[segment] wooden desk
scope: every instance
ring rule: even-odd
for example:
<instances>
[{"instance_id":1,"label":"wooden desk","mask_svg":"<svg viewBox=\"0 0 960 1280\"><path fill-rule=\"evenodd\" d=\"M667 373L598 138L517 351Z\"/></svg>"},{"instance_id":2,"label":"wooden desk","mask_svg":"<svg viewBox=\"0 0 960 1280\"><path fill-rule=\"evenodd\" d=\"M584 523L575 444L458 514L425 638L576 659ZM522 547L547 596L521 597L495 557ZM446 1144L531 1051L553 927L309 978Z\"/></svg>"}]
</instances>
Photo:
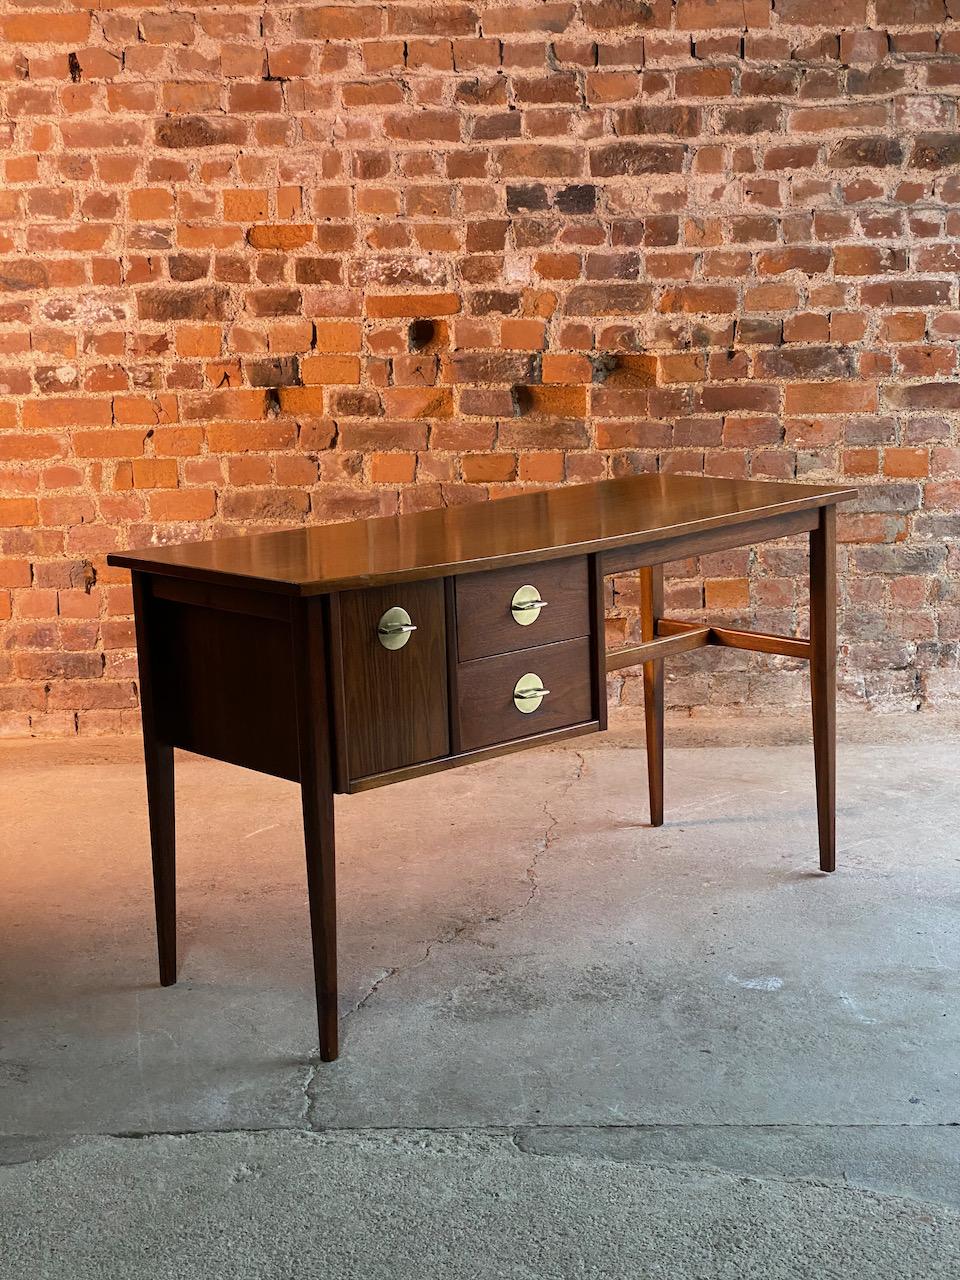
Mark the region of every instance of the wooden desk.
<instances>
[{"instance_id":1,"label":"wooden desk","mask_svg":"<svg viewBox=\"0 0 960 1280\"><path fill-rule=\"evenodd\" d=\"M332 1061L338 1054L334 797L606 728L606 672L643 663L651 821L663 823L663 660L674 653L716 644L810 660L821 869L835 869L835 504L855 496L855 490L664 475L642 475L409 515L114 554L108 563L132 569L161 982L176 980L174 747L301 783L321 1058ZM663 563L802 533L810 534L810 638L780 637L663 618ZM604 652L603 578L642 568L642 641L635 648Z\"/></svg>"}]
</instances>

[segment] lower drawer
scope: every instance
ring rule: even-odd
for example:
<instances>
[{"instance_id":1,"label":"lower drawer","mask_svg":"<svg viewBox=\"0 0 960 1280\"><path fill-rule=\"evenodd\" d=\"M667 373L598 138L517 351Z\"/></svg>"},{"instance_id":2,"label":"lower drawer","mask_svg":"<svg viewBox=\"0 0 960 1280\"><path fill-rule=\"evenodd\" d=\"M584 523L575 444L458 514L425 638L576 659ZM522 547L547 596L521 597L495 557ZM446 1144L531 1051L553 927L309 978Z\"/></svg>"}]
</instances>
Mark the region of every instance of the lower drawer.
<instances>
[{"instance_id":1,"label":"lower drawer","mask_svg":"<svg viewBox=\"0 0 960 1280\"><path fill-rule=\"evenodd\" d=\"M461 750L466 751L589 721L592 717L591 690L591 652L589 638L582 638L458 664L457 676ZM518 696L517 683L523 681L519 693L532 695L537 686L536 680L522 680L529 676L538 677L540 686L548 691L542 698Z\"/></svg>"}]
</instances>

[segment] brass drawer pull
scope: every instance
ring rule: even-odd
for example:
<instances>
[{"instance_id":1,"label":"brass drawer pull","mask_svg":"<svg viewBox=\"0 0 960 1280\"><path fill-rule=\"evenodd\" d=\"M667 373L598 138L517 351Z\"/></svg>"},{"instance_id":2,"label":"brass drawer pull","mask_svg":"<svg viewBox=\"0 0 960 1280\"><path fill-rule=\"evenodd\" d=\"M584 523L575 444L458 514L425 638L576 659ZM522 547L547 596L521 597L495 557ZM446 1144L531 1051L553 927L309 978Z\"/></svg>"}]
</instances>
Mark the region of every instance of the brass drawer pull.
<instances>
[{"instance_id":1,"label":"brass drawer pull","mask_svg":"<svg viewBox=\"0 0 960 1280\"><path fill-rule=\"evenodd\" d=\"M544 698L551 693L549 689L544 688L540 677L534 673L527 673L518 680L513 691L513 698L517 709L523 713L528 714L536 710L541 704Z\"/></svg>"},{"instance_id":2,"label":"brass drawer pull","mask_svg":"<svg viewBox=\"0 0 960 1280\"><path fill-rule=\"evenodd\" d=\"M397 606L386 611L382 616L378 625L378 638L381 645L388 650L397 650L403 647L408 641L412 633L417 630L417 625L413 624L407 611Z\"/></svg>"},{"instance_id":3,"label":"brass drawer pull","mask_svg":"<svg viewBox=\"0 0 960 1280\"><path fill-rule=\"evenodd\" d=\"M541 610L549 603L542 599L537 588L531 585L524 585L517 589L512 598L511 605L511 612L515 622L524 626L532 624L539 616Z\"/></svg>"}]
</instances>

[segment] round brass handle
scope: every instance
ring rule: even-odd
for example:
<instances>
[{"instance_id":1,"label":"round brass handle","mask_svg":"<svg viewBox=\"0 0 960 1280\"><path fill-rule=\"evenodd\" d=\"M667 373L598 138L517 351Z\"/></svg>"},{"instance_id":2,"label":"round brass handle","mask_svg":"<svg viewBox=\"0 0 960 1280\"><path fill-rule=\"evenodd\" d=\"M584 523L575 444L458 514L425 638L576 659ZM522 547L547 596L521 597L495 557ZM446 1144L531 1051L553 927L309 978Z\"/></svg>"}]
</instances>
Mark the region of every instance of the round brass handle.
<instances>
[{"instance_id":1,"label":"round brass handle","mask_svg":"<svg viewBox=\"0 0 960 1280\"><path fill-rule=\"evenodd\" d=\"M524 585L517 589L512 598L510 607L513 618L517 624L527 626L536 621L542 609L547 606L548 602L542 599L537 588L531 585Z\"/></svg>"},{"instance_id":2,"label":"round brass handle","mask_svg":"<svg viewBox=\"0 0 960 1280\"><path fill-rule=\"evenodd\" d=\"M513 698L516 708L523 713L528 714L538 709L544 698L550 694L550 690L545 688L540 677L533 672L524 674L517 682L513 692Z\"/></svg>"},{"instance_id":3,"label":"round brass handle","mask_svg":"<svg viewBox=\"0 0 960 1280\"><path fill-rule=\"evenodd\" d=\"M384 613L379 621L377 632L380 645L389 650L397 650L403 647L408 641L412 633L417 630L417 625L413 624L407 611L396 605Z\"/></svg>"}]
</instances>

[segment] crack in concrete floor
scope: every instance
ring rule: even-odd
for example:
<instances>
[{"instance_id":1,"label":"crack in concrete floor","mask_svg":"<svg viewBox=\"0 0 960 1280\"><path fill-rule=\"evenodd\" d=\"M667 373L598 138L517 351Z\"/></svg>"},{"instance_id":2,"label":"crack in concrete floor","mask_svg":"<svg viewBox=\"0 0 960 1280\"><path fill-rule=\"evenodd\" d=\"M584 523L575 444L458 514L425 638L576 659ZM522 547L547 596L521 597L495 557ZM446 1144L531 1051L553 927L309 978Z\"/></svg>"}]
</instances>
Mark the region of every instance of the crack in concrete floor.
<instances>
[{"instance_id":1,"label":"crack in concrete floor","mask_svg":"<svg viewBox=\"0 0 960 1280\"><path fill-rule=\"evenodd\" d=\"M224 955L204 953L193 907L190 977L179 992L156 993L148 976L132 993L145 1091L155 1091L166 1070L189 1096L235 1064L204 1056L196 1019L212 1018L229 1052L289 1061L270 1086L283 1101L266 1127L239 1094L196 1125L177 1123L176 1108L162 1102L143 1128L92 1124L91 1131L269 1141L272 1135L406 1135L414 1145L448 1135L500 1135L528 1156L562 1162L583 1157L662 1170L719 1169L742 1176L854 1186L942 1206L960 1196L958 1089L948 1046L956 1043L956 857L947 833L955 779L955 746L942 742L840 758L844 863L837 879L815 881L811 871L813 827L808 755L773 750L668 753L668 827L647 829L642 751L592 745L581 750L535 753L512 783L526 799L539 790L540 819L532 848L485 836L493 812L472 827L458 816L456 788L430 790L438 806L452 805L449 823L422 809L425 790L413 784L397 801L428 821L426 840L476 844L500 902L457 883L477 865L466 857L447 860L453 888L437 909L463 912L458 922L418 935L409 928L422 907L416 886L393 914L381 907L407 880L414 862L388 861L383 887L357 907L343 934L348 946L366 918L389 920L382 934L368 926L379 950L400 940L411 953L366 982L347 1016L349 1051L332 1069L275 1034L311 1016L300 944L261 957L265 943L283 934L289 891L281 882L265 898L258 963L291 974L277 1010L253 1040L241 1022L258 989L250 984L224 991ZM269 821L281 793L269 782L240 793L256 876L291 841L296 821ZM368 805L348 818L361 837L345 840L346 857L380 868L379 824L396 825L398 815ZM722 989L728 954L737 957L736 972L781 974L780 991ZM48 1084L28 1055L15 1090L75 1090L61 1060ZM466 773L471 806L503 791L495 766ZM216 897L217 915L229 912L226 874L214 869L199 880L195 903ZM109 943L128 964L131 947L147 951L135 929L115 927ZM610 1124L594 1112L607 1091L624 1117ZM16 1144L63 1142L53 1134L0 1142L13 1157ZM783 823L784 773L800 779ZM17 903L20 916L42 913L40 892ZM700 1072L694 1057L708 1046L718 1068ZM46 873L28 834L30 877ZM764 1122L766 1115L804 1108L795 1122ZM229 960L232 932L221 930L216 945ZM477 1049L490 1036L501 1068ZM833 997L838 984L867 1020ZM50 932L69 955L70 927ZM235 934L247 950L248 910ZM519 1122L509 1117L519 1098L529 1114ZM498 930L494 949L481 940L486 927ZM257 1094L265 1085L254 1074L243 1085ZM97 867L93 847L75 865ZM359 945L345 965L361 973ZM117 849L143 839L124 830ZM23 951L28 976L39 962ZM773 1087L795 1092L780 1104ZM121 893L118 918L131 917ZM99 1000L120 1009L115 992ZM484 1123L499 1110L508 1122ZM245 888L240 907L257 900ZM223 770L216 785L234 785Z\"/></svg>"},{"instance_id":2,"label":"crack in concrete floor","mask_svg":"<svg viewBox=\"0 0 960 1280\"><path fill-rule=\"evenodd\" d=\"M469 936L475 931L489 925L498 925L522 916L541 890L537 873L540 862L550 848L560 820L551 810L549 796L543 801L543 813L548 822L535 848L533 857L524 873L530 887L526 897L518 906L497 913L487 914L463 922L431 939L419 940L424 949L421 956L410 964L390 966L344 1016L349 1017L363 1010L372 998L388 980L422 965L428 961L437 947L449 945ZM582 777L586 764L583 752L574 751L577 761L573 776L559 792L562 799Z\"/></svg>"}]
</instances>

